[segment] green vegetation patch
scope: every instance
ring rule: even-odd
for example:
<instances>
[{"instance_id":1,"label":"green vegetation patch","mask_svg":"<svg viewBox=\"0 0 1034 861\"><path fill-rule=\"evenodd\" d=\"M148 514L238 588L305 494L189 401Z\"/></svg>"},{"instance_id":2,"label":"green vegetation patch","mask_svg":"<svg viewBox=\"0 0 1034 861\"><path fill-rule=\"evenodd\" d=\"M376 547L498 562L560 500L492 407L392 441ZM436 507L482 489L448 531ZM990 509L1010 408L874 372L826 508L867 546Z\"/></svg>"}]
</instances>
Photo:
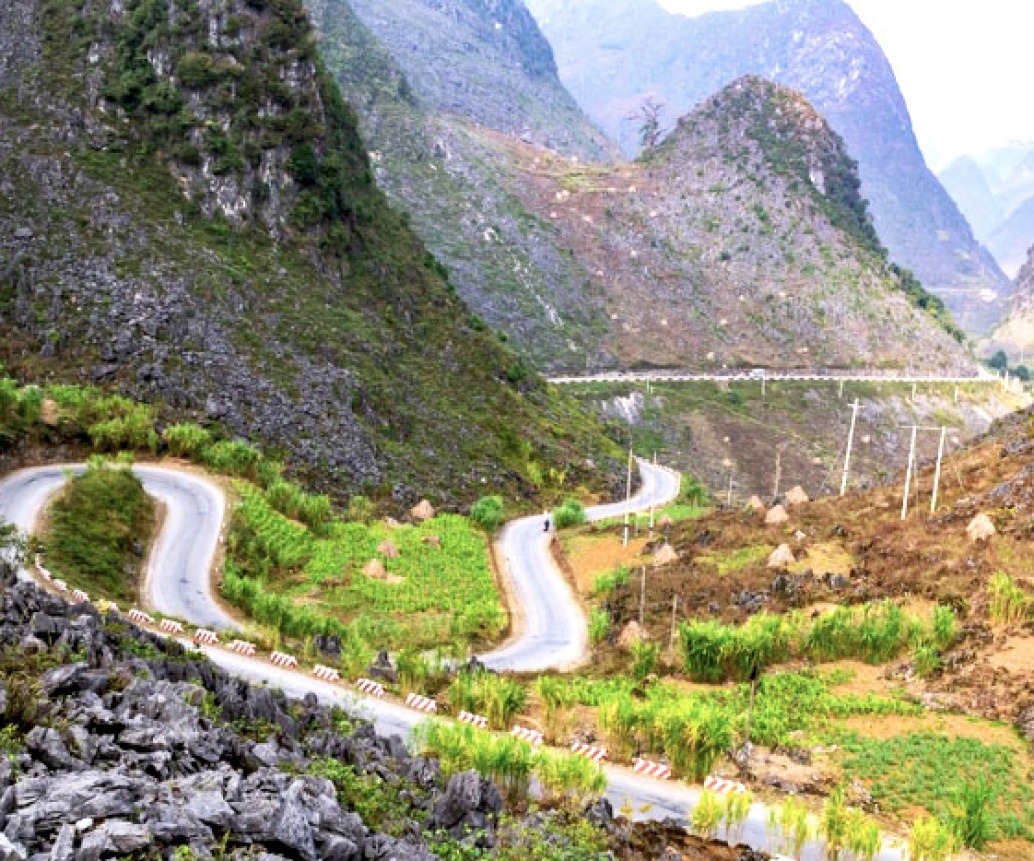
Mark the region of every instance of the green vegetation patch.
<instances>
[{"instance_id":1,"label":"green vegetation patch","mask_svg":"<svg viewBox=\"0 0 1034 861\"><path fill-rule=\"evenodd\" d=\"M271 625L286 636L309 637L328 632L355 638L357 628L367 631L370 648L433 647L450 641L465 644L496 638L505 629L506 617L490 567L485 534L463 516L440 515L419 525L391 527L384 523L329 521L316 531L279 513L259 489L241 482L229 541L230 553L223 584L224 595L263 624Z\"/></svg>"},{"instance_id":2,"label":"green vegetation patch","mask_svg":"<svg viewBox=\"0 0 1034 861\"><path fill-rule=\"evenodd\" d=\"M739 548L724 554L715 554L698 557L699 562L715 566L719 575L724 576L744 569L767 558L775 548L770 545L759 545Z\"/></svg>"},{"instance_id":3,"label":"green vegetation patch","mask_svg":"<svg viewBox=\"0 0 1034 861\"><path fill-rule=\"evenodd\" d=\"M141 562L140 549L147 544L154 526L155 514L152 502L128 466L113 466L93 457L84 473L72 478L50 510L50 527L46 540L48 568L71 585L93 594L100 594L122 601L135 601L138 587L135 574Z\"/></svg>"},{"instance_id":4,"label":"green vegetation patch","mask_svg":"<svg viewBox=\"0 0 1034 861\"><path fill-rule=\"evenodd\" d=\"M883 739L865 737L852 733L845 736L842 744L844 752L843 767L846 775L867 781L875 800L895 813L919 806L947 823L964 815L970 787L979 786L986 796L992 837L1034 840L1034 785L1015 749L999 744L989 744L973 738L953 737L931 732L916 732Z\"/></svg>"}]
</instances>

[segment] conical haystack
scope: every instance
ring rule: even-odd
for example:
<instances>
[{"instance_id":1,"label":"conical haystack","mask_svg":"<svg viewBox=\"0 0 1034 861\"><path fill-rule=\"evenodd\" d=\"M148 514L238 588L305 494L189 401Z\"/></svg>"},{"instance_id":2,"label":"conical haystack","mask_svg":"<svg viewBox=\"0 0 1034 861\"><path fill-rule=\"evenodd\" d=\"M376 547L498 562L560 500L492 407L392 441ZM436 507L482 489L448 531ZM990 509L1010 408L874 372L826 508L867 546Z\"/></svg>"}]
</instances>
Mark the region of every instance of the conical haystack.
<instances>
[{"instance_id":1,"label":"conical haystack","mask_svg":"<svg viewBox=\"0 0 1034 861\"><path fill-rule=\"evenodd\" d=\"M796 561L794 554L789 545L783 544L774 551L770 556L767 564L769 568L784 568Z\"/></svg>"},{"instance_id":2,"label":"conical haystack","mask_svg":"<svg viewBox=\"0 0 1034 861\"><path fill-rule=\"evenodd\" d=\"M758 495L754 495L748 500L746 507L750 512L757 513L765 512L765 505Z\"/></svg>"},{"instance_id":3,"label":"conical haystack","mask_svg":"<svg viewBox=\"0 0 1034 861\"><path fill-rule=\"evenodd\" d=\"M975 544L988 540L997 533L996 528L990 518L987 514L980 514L971 521L967 527L967 534L971 542Z\"/></svg>"},{"instance_id":4,"label":"conical haystack","mask_svg":"<svg viewBox=\"0 0 1034 861\"><path fill-rule=\"evenodd\" d=\"M364 575L372 579L379 580L383 580L387 578L387 570L381 561L377 559L371 559L362 570Z\"/></svg>"},{"instance_id":5,"label":"conical haystack","mask_svg":"<svg viewBox=\"0 0 1034 861\"><path fill-rule=\"evenodd\" d=\"M770 526L775 525L783 525L789 521L789 516L782 505L777 505L768 511L765 518L765 524Z\"/></svg>"},{"instance_id":6,"label":"conical haystack","mask_svg":"<svg viewBox=\"0 0 1034 861\"><path fill-rule=\"evenodd\" d=\"M654 556L653 563L655 567L660 567L678 561L679 556L676 550L669 544L665 544Z\"/></svg>"},{"instance_id":7,"label":"conical haystack","mask_svg":"<svg viewBox=\"0 0 1034 861\"><path fill-rule=\"evenodd\" d=\"M393 530L399 528L401 524L395 519L391 517L385 517L384 522L387 527L388 528Z\"/></svg>"},{"instance_id":8,"label":"conical haystack","mask_svg":"<svg viewBox=\"0 0 1034 861\"><path fill-rule=\"evenodd\" d=\"M623 649L629 649L634 645L640 642L644 639L643 632L638 622L634 620L628 623L623 629L618 639L618 646Z\"/></svg>"},{"instance_id":9,"label":"conical haystack","mask_svg":"<svg viewBox=\"0 0 1034 861\"><path fill-rule=\"evenodd\" d=\"M399 551L396 545L390 540L385 539L377 547L377 552L388 559L395 559L399 557Z\"/></svg>"},{"instance_id":10,"label":"conical haystack","mask_svg":"<svg viewBox=\"0 0 1034 861\"><path fill-rule=\"evenodd\" d=\"M432 519L435 515L435 510L428 500L425 499L420 501L411 511L411 516L416 520L421 522Z\"/></svg>"},{"instance_id":11,"label":"conical haystack","mask_svg":"<svg viewBox=\"0 0 1034 861\"><path fill-rule=\"evenodd\" d=\"M60 417L59 408L57 403L52 399L46 398L41 402L40 418L43 424L49 427L55 427L59 423Z\"/></svg>"},{"instance_id":12,"label":"conical haystack","mask_svg":"<svg viewBox=\"0 0 1034 861\"><path fill-rule=\"evenodd\" d=\"M785 498L787 503L792 506L804 505L810 501L808 494L800 486L796 486L788 492Z\"/></svg>"},{"instance_id":13,"label":"conical haystack","mask_svg":"<svg viewBox=\"0 0 1034 861\"><path fill-rule=\"evenodd\" d=\"M661 529L668 529L672 527L674 522L672 518L666 514L659 519L658 524Z\"/></svg>"}]
</instances>

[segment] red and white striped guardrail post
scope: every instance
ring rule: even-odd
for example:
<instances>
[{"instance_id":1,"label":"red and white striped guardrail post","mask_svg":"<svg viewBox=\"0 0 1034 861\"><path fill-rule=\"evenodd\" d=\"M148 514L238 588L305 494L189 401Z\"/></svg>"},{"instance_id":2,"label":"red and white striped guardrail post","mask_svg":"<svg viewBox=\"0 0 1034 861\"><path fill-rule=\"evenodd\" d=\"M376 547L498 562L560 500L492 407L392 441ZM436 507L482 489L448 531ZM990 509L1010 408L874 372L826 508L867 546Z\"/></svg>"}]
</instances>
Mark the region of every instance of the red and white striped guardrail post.
<instances>
[{"instance_id":1,"label":"red and white striped guardrail post","mask_svg":"<svg viewBox=\"0 0 1034 861\"><path fill-rule=\"evenodd\" d=\"M511 735L517 738L527 742L534 746L538 746L542 745L544 740L543 733L533 729L529 729L516 725L512 728Z\"/></svg>"},{"instance_id":2,"label":"red and white striped guardrail post","mask_svg":"<svg viewBox=\"0 0 1034 861\"><path fill-rule=\"evenodd\" d=\"M467 723L482 729L488 729L488 720L486 717L461 710L457 718L460 722Z\"/></svg>"},{"instance_id":3,"label":"red and white striped guardrail post","mask_svg":"<svg viewBox=\"0 0 1034 861\"><path fill-rule=\"evenodd\" d=\"M84 590L76 589L71 592L71 602L77 604L90 602L90 597Z\"/></svg>"},{"instance_id":4,"label":"red and white striped guardrail post","mask_svg":"<svg viewBox=\"0 0 1034 861\"><path fill-rule=\"evenodd\" d=\"M437 713L437 703L434 699L414 693L409 693L406 698L405 703L406 706L425 713Z\"/></svg>"},{"instance_id":5,"label":"red and white striped guardrail post","mask_svg":"<svg viewBox=\"0 0 1034 861\"><path fill-rule=\"evenodd\" d=\"M279 667L290 669L296 669L298 666L298 660L294 656L278 651L272 651L269 657L270 662Z\"/></svg>"},{"instance_id":6,"label":"red and white striped guardrail post","mask_svg":"<svg viewBox=\"0 0 1034 861\"><path fill-rule=\"evenodd\" d=\"M368 695L380 698L385 697L385 689L383 685L373 680L365 678L358 678L355 684L357 688L362 692Z\"/></svg>"},{"instance_id":7,"label":"red and white striped guardrail post","mask_svg":"<svg viewBox=\"0 0 1034 861\"><path fill-rule=\"evenodd\" d=\"M579 742L574 742L571 746L572 753L586 758L598 763L608 759L609 755L608 751L604 748L599 747Z\"/></svg>"},{"instance_id":8,"label":"red and white striped guardrail post","mask_svg":"<svg viewBox=\"0 0 1034 861\"><path fill-rule=\"evenodd\" d=\"M730 793L742 794L747 791L746 786L739 782L711 775L706 778L704 782L705 788L710 790L719 794Z\"/></svg>"},{"instance_id":9,"label":"red and white striped guardrail post","mask_svg":"<svg viewBox=\"0 0 1034 861\"><path fill-rule=\"evenodd\" d=\"M216 645L218 642L218 635L213 631L206 629L197 629L194 634L193 640L196 645Z\"/></svg>"},{"instance_id":10,"label":"red and white striped guardrail post","mask_svg":"<svg viewBox=\"0 0 1034 861\"><path fill-rule=\"evenodd\" d=\"M669 779L673 773L670 766L644 759L635 759L633 765L633 771L648 777L660 779Z\"/></svg>"},{"instance_id":11,"label":"red and white striped guardrail post","mask_svg":"<svg viewBox=\"0 0 1034 861\"><path fill-rule=\"evenodd\" d=\"M136 608L131 608L127 614L127 619L132 623L139 625L154 625L154 619L150 615L143 611Z\"/></svg>"},{"instance_id":12,"label":"red and white striped guardrail post","mask_svg":"<svg viewBox=\"0 0 1034 861\"><path fill-rule=\"evenodd\" d=\"M160 630L167 633L175 635L182 635L184 632L184 626L180 623L171 619L162 619L159 625Z\"/></svg>"},{"instance_id":13,"label":"red and white striped guardrail post","mask_svg":"<svg viewBox=\"0 0 1034 861\"><path fill-rule=\"evenodd\" d=\"M341 678L339 671L333 668L318 664L312 668L312 674L319 679L330 682L339 682Z\"/></svg>"},{"instance_id":14,"label":"red and white striped guardrail post","mask_svg":"<svg viewBox=\"0 0 1034 861\"><path fill-rule=\"evenodd\" d=\"M246 656L254 656L256 653L256 646L249 642L237 639L231 642L226 647L231 651Z\"/></svg>"}]
</instances>

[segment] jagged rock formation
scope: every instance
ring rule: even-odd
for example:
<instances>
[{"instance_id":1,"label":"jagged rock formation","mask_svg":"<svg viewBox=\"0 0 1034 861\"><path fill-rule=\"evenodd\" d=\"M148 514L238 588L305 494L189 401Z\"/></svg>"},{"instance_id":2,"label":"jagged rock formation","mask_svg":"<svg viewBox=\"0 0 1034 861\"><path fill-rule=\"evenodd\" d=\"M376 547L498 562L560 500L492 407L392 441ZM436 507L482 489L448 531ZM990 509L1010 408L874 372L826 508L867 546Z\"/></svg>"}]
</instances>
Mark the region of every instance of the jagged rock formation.
<instances>
[{"instance_id":1,"label":"jagged rock formation","mask_svg":"<svg viewBox=\"0 0 1034 861\"><path fill-rule=\"evenodd\" d=\"M877 230L895 261L914 270L924 285L944 299L959 322L969 331L985 331L1001 318L1011 289L992 257L975 240L965 219L925 164L916 142L908 112L887 60L874 39L843 0L778 0L741 10L709 14L691 19L667 13L652 0L527 0L557 54L562 80L594 119L631 152L637 148L638 121L629 120L648 97L666 105L668 122L743 74L758 74L801 91L845 139L851 155L859 161L864 196L870 200Z\"/></svg>"},{"instance_id":2,"label":"jagged rock formation","mask_svg":"<svg viewBox=\"0 0 1034 861\"><path fill-rule=\"evenodd\" d=\"M423 493L454 496L482 492L485 480L526 489L528 457L583 468L586 453L606 447L595 425L544 387L453 294L440 268L379 193L354 116L318 62L313 34L300 0L231 0L225 3L136 0L113 5L94 0L0 0L0 327L0 359L27 381L44 375L101 381L168 406L171 414L214 422L283 450L324 486L389 493L410 504ZM573 434L563 441L552 430L559 425Z\"/></svg>"},{"instance_id":3,"label":"jagged rock formation","mask_svg":"<svg viewBox=\"0 0 1034 861\"><path fill-rule=\"evenodd\" d=\"M571 840L557 827L571 816L539 811L502 818L503 797L494 782L471 770L444 778L436 760L413 755L400 737L380 738L366 721L320 705L312 693L299 701L233 677L175 643L128 625L112 613L102 617L91 604L70 605L28 583L18 581L5 562L0 561L0 716L4 721L4 754L0 759L0 853L6 859L51 859L55 861L172 858L284 861L426 861L455 855L458 842L484 850L535 844L565 852ZM600 798L582 812L614 858L660 857L666 846L679 846L696 858L714 861L764 861L768 854L704 843L677 827L635 826L614 820L610 804Z\"/></svg>"}]
</instances>

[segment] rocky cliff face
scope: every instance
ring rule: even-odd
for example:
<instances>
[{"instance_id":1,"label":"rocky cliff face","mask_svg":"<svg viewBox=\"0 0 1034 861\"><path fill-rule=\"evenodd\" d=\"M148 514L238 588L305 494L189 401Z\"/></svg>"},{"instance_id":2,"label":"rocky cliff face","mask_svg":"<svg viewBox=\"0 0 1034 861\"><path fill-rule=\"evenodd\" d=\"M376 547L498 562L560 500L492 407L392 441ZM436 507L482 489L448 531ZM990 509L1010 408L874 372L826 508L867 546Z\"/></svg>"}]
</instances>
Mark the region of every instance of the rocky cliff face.
<instances>
[{"instance_id":1,"label":"rocky cliff face","mask_svg":"<svg viewBox=\"0 0 1034 861\"><path fill-rule=\"evenodd\" d=\"M874 39L843 0L777 0L734 12L714 13L691 19L667 13L652 0L585 0L574 4L557 0L528 0L557 54L562 79L590 115L631 152L636 148L639 123L630 119L648 97L666 105L668 122L743 74L757 74L801 91L843 137L852 156L858 160L865 198L870 200L876 228L895 261L914 270L928 288L943 297L958 321L970 331L984 331L1000 318L1012 288L986 250L976 242L964 218L926 166L915 139L908 112L889 64Z\"/></svg>"},{"instance_id":2,"label":"rocky cliff face","mask_svg":"<svg viewBox=\"0 0 1034 861\"><path fill-rule=\"evenodd\" d=\"M433 112L459 119L583 160L598 160L616 155L614 147L585 115L559 80L552 49L522 0L348 0L357 17L390 52L406 76L418 101ZM313 0L311 7L318 10L330 0Z\"/></svg>"},{"instance_id":3,"label":"rocky cliff face","mask_svg":"<svg viewBox=\"0 0 1034 861\"><path fill-rule=\"evenodd\" d=\"M545 389L456 297L438 265L381 196L352 112L322 68L306 13L297 0L131 0L124 4L62 0L0 0L0 326L0 358L22 377L65 376L113 384L136 396L164 403L172 413L220 423L281 449L325 486L390 493L401 498L481 492L486 482L524 486L530 459L585 467L585 453L605 445L594 424ZM558 425L573 429L565 442L550 429ZM578 457L566 446L580 437Z\"/></svg>"},{"instance_id":4,"label":"rocky cliff face","mask_svg":"<svg viewBox=\"0 0 1034 861\"><path fill-rule=\"evenodd\" d=\"M505 332L517 349L545 371L585 365L587 354L595 354L606 323L601 312L584 298L584 274L552 240L550 227L524 209L513 188L510 145L521 138L584 161L617 152L585 117L556 77L551 50L520 3L346 2L342 0L309 0L309 7L320 36L320 50L350 103L355 106L371 149L376 177L395 203L409 214L414 228L446 267L461 296L491 325Z\"/></svg>"},{"instance_id":5,"label":"rocky cliff face","mask_svg":"<svg viewBox=\"0 0 1034 861\"><path fill-rule=\"evenodd\" d=\"M526 159L520 185L525 206L553 224L559 245L570 248L589 276L591 292L606 310L612 328L605 343L626 364L718 369L724 366L811 367L925 367L961 371L972 366L963 347L935 318L944 316L942 304L887 261L858 192L859 178L841 140L798 93L749 76L733 83L682 120L664 143L639 163L610 168L573 166L537 155Z\"/></svg>"}]
</instances>

